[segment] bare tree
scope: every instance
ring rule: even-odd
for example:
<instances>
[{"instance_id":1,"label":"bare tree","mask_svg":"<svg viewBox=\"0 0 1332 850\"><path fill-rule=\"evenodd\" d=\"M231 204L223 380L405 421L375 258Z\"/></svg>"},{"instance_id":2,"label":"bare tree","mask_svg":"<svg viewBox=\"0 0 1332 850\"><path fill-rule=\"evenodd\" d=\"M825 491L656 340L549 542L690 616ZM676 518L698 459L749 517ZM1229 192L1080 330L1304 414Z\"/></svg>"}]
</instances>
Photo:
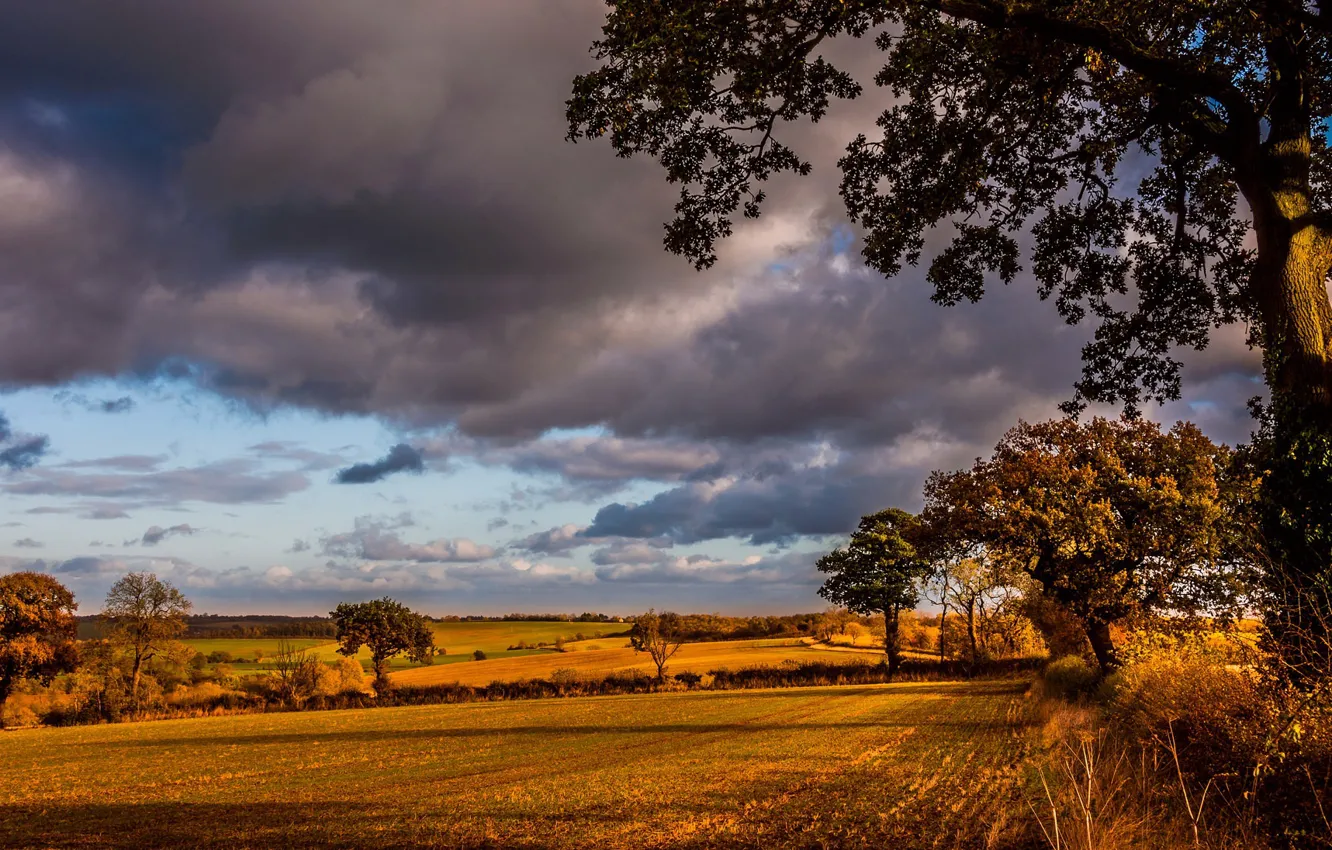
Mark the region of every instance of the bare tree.
<instances>
[{"instance_id":1,"label":"bare tree","mask_svg":"<svg viewBox=\"0 0 1332 850\"><path fill-rule=\"evenodd\" d=\"M151 573L129 573L113 584L106 598L102 615L108 626L108 638L114 644L125 648L131 655L131 701L135 711L139 706L139 687L143 665L171 645L186 629L185 617L191 609L191 603L174 587Z\"/></svg>"},{"instance_id":2,"label":"bare tree","mask_svg":"<svg viewBox=\"0 0 1332 850\"><path fill-rule=\"evenodd\" d=\"M657 683L664 683L667 662L686 642L680 616L671 612L656 613L651 608L648 612L637 617L630 633L630 641L634 651L647 652L657 669Z\"/></svg>"},{"instance_id":3,"label":"bare tree","mask_svg":"<svg viewBox=\"0 0 1332 850\"><path fill-rule=\"evenodd\" d=\"M307 649L284 640L279 642L278 650L273 657L273 665L277 682L278 698L298 706L317 692L325 666L315 654Z\"/></svg>"}]
</instances>

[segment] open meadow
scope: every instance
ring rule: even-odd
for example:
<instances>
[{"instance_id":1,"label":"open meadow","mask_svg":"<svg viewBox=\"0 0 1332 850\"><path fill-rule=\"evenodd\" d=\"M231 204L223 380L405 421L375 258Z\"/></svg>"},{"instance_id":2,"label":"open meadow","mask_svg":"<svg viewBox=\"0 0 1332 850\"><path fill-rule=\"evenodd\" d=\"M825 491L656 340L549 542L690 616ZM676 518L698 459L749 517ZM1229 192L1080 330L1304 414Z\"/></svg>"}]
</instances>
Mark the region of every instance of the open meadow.
<instances>
[{"instance_id":1,"label":"open meadow","mask_svg":"<svg viewBox=\"0 0 1332 850\"><path fill-rule=\"evenodd\" d=\"M633 651L625 637L572 643L562 652L541 652L523 657L490 659L474 663L417 667L395 673L392 681L402 685L428 685L454 683L483 686L495 681L509 682L550 677L557 670L573 671L577 676L589 678L631 670L655 675L656 670L647 654ZM686 644L669 660L668 674L687 672L702 674L719 669L737 669L759 665L776 666L786 662L814 662L853 663L860 660L875 662L882 658L882 650L867 647L856 649L815 647L794 639L767 639Z\"/></svg>"},{"instance_id":2,"label":"open meadow","mask_svg":"<svg viewBox=\"0 0 1332 850\"><path fill-rule=\"evenodd\" d=\"M447 665L465 661L473 662L473 652L480 650L490 659L518 658L540 651L533 649L508 649L519 644L552 644L558 639L573 641L580 635L587 639L597 634L608 635L626 632L629 626L623 623L552 621L459 621L430 623L437 646L447 650L447 654L435 658L435 665ZM283 643L313 652L321 661L334 662L340 658L336 641L326 638L268 638L184 638L182 643L206 655L216 652L227 652L234 658L246 661L231 665L239 673L259 672L270 667L272 659ZM390 664L395 670L419 666L405 658L395 658ZM364 647L356 657L368 670L370 666L370 651ZM625 638L608 638L607 646L622 646ZM266 660L253 663L257 652Z\"/></svg>"},{"instance_id":3,"label":"open meadow","mask_svg":"<svg viewBox=\"0 0 1332 850\"><path fill-rule=\"evenodd\" d=\"M1006 817L1022 818L1023 759L1028 750L1030 705L1023 680L722 692L697 692L366 710L254 715L9 732L0 737L0 847L407 847L686 847L985 846L987 835L1015 827Z\"/></svg>"}]
</instances>

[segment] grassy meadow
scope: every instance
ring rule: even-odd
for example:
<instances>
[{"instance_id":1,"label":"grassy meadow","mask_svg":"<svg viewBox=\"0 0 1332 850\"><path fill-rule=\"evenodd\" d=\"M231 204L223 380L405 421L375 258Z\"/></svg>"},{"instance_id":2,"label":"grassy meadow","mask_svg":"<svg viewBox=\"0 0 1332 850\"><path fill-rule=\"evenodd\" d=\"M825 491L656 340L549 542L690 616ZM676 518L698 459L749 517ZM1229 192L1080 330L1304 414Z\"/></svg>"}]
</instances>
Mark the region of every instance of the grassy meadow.
<instances>
[{"instance_id":1,"label":"grassy meadow","mask_svg":"<svg viewBox=\"0 0 1332 850\"><path fill-rule=\"evenodd\" d=\"M1031 741L1025 681L994 681L730 692L697 692L307 713L286 713L19 731L0 735L0 846L27 847L407 847L690 847L985 846L987 835L1011 828L1004 812L1021 819L1023 762Z\"/></svg>"},{"instance_id":2,"label":"grassy meadow","mask_svg":"<svg viewBox=\"0 0 1332 850\"><path fill-rule=\"evenodd\" d=\"M452 683L483 686L495 681L517 681L525 679L548 678L555 670L573 670L580 676L597 677L616 672L635 670L656 675L656 669L646 654L633 651L625 637L578 642L567 645L564 652L545 651L519 658L493 658L473 663L418 667L393 674L394 681L403 685L426 685ZM686 644L668 663L668 673L694 672L701 674L720 668L735 669L759 665L776 666L788 661L850 663L860 660L878 661L883 651L866 647L862 649L813 647L794 639L769 639Z\"/></svg>"},{"instance_id":3,"label":"grassy meadow","mask_svg":"<svg viewBox=\"0 0 1332 850\"><path fill-rule=\"evenodd\" d=\"M449 654L435 658L435 666L473 661L473 653L479 649L490 659L517 658L534 654L544 654L539 649L509 650L510 646L523 642L530 644L551 643L560 638L572 641L580 634L586 637L599 633L606 635L627 631L629 624L603 623L494 621L490 622L454 622L432 623L437 645L446 649ZM269 668L272 657L284 642L313 652L324 662L338 661L337 643L330 639L310 638L188 638L181 642L206 655L215 652L226 652L250 662L231 665L239 673L256 672ZM402 669L419 666L403 658L391 661L391 668ZM356 657L366 668L370 669L370 652L363 648ZM626 642L624 638L611 638L609 645L619 646ZM256 651L261 652L265 660L257 664L253 663Z\"/></svg>"}]
</instances>

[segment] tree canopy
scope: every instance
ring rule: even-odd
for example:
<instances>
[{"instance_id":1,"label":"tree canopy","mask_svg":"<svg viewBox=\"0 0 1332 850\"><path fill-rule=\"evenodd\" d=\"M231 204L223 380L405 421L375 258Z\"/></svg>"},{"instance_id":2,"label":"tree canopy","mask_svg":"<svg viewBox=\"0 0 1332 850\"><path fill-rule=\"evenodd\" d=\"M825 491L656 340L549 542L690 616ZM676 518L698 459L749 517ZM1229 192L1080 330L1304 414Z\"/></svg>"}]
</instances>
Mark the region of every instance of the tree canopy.
<instances>
[{"instance_id":1,"label":"tree canopy","mask_svg":"<svg viewBox=\"0 0 1332 850\"><path fill-rule=\"evenodd\" d=\"M918 518L903 510L890 508L861 519L846 548L839 548L819 559L817 569L828 576L819 591L820 596L835 604L861 614L883 614L885 621L885 649L891 675L900 663L901 650L898 628L898 617L901 612L913 609L920 601L920 584L932 570L911 539L921 531Z\"/></svg>"},{"instance_id":2,"label":"tree canopy","mask_svg":"<svg viewBox=\"0 0 1332 850\"><path fill-rule=\"evenodd\" d=\"M125 648L131 657L131 699L137 709L139 699L139 687L143 665L171 645L186 629L186 617L193 606L178 589L151 573L129 573L114 583L108 592L101 616L108 626L108 638L113 645Z\"/></svg>"},{"instance_id":3,"label":"tree canopy","mask_svg":"<svg viewBox=\"0 0 1332 850\"><path fill-rule=\"evenodd\" d=\"M1231 516L1227 511L1222 480L1229 463L1229 451L1212 443L1193 424L1179 423L1168 432L1145 420L1110 420L1098 417L1084 424L1068 419L1033 424L1021 423L1006 434L989 460L980 460L969 470L932 476L926 488L927 516L947 515L985 545L990 557L1028 574L1052 598L1078 617L1104 670L1116 666L1116 647L1109 627L1135 615L1154 612L1193 613L1209 611L1232 598L1226 542Z\"/></svg>"},{"instance_id":4,"label":"tree canopy","mask_svg":"<svg viewBox=\"0 0 1332 850\"><path fill-rule=\"evenodd\" d=\"M77 662L77 621L75 615L77 605L71 592L51 576L33 572L17 572L0 576L0 710L16 683L24 679L34 679L47 683L60 673L72 670Z\"/></svg>"},{"instance_id":5,"label":"tree canopy","mask_svg":"<svg viewBox=\"0 0 1332 850\"><path fill-rule=\"evenodd\" d=\"M666 667L669 660L688 641L683 618L674 612L663 612L659 614L651 610L636 617L632 628L629 634L631 646L636 652L647 652L658 671L656 676L658 683L664 683Z\"/></svg>"},{"instance_id":6,"label":"tree canopy","mask_svg":"<svg viewBox=\"0 0 1332 850\"><path fill-rule=\"evenodd\" d=\"M1025 267L1067 322L1095 324L1069 411L1093 402L1122 402L1130 409L1181 394L1179 348L1202 349L1217 326L1243 321L1263 352L1273 420L1261 534L1282 588L1294 599L1268 618L1284 633L1306 633L1317 624L1303 613L1311 604L1324 621L1332 571L1332 310L1326 285L1332 264L1332 162L1327 133L1332 107L1332 6L1320 0L736 0L612 0L602 37L592 48L600 67L575 79L567 110L570 139L606 137L619 156L652 155L681 190L664 244L702 268L712 264L737 215L760 216L766 181L779 172L809 173L815 164L786 142L786 124L824 118L834 100L861 97L867 85L821 53L832 38L871 40L883 60L871 82L887 91L876 128L851 137L839 162L846 213L863 229L865 260L887 276L924 261L936 302L979 301L989 281L1011 282Z\"/></svg>"},{"instance_id":7,"label":"tree canopy","mask_svg":"<svg viewBox=\"0 0 1332 850\"><path fill-rule=\"evenodd\" d=\"M388 664L393 657L404 655L419 663L432 664L436 651L433 632L426 618L389 597L362 603L341 603L330 615L334 620L337 628L338 652L346 657L355 656L364 645L369 648L376 679L376 689L381 691L388 686Z\"/></svg>"}]
</instances>

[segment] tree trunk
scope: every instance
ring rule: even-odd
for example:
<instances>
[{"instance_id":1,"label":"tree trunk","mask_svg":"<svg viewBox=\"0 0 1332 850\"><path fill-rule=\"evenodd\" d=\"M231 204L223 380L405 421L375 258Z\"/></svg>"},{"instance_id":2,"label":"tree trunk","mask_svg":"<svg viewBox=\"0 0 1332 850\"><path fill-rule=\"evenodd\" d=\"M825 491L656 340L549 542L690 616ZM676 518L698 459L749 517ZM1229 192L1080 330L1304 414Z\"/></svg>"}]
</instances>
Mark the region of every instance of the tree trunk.
<instances>
[{"instance_id":1,"label":"tree trunk","mask_svg":"<svg viewBox=\"0 0 1332 850\"><path fill-rule=\"evenodd\" d=\"M140 705L139 696L139 688L143 656L141 652L136 650L132 666L131 687L131 702L133 710L136 714L139 710Z\"/></svg>"},{"instance_id":2,"label":"tree trunk","mask_svg":"<svg viewBox=\"0 0 1332 850\"><path fill-rule=\"evenodd\" d=\"M979 658L975 620L975 614L976 600L970 599L966 611L966 619L971 663L975 664Z\"/></svg>"},{"instance_id":3,"label":"tree trunk","mask_svg":"<svg viewBox=\"0 0 1332 850\"><path fill-rule=\"evenodd\" d=\"M946 600L943 604L940 622L939 647L939 659L942 665L946 659L945 647L946 625L946 621L948 606Z\"/></svg>"},{"instance_id":4,"label":"tree trunk","mask_svg":"<svg viewBox=\"0 0 1332 850\"><path fill-rule=\"evenodd\" d=\"M895 675L900 666L901 655L899 626L897 612L893 607L884 610L885 626L885 650L888 669L888 675L890 679Z\"/></svg>"},{"instance_id":5,"label":"tree trunk","mask_svg":"<svg viewBox=\"0 0 1332 850\"><path fill-rule=\"evenodd\" d=\"M14 679L12 675L0 676L0 729L4 729L4 708L8 698L12 690Z\"/></svg>"},{"instance_id":6,"label":"tree trunk","mask_svg":"<svg viewBox=\"0 0 1332 850\"><path fill-rule=\"evenodd\" d=\"M1260 516L1268 607L1265 620L1278 657L1297 685L1332 676L1332 310L1326 285L1332 262L1332 234L1315 225L1306 170L1298 170L1307 153L1297 138L1273 145L1275 169L1270 182L1278 188L1252 205L1259 252L1251 286L1261 316L1266 378L1272 394L1270 432L1266 437Z\"/></svg>"},{"instance_id":7,"label":"tree trunk","mask_svg":"<svg viewBox=\"0 0 1332 850\"><path fill-rule=\"evenodd\" d=\"M1088 638L1102 673L1106 674L1114 671L1119 665L1119 660L1108 623L1097 621L1087 621L1086 630Z\"/></svg>"},{"instance_id":8,"label":"tree trunk","mask_svg":"<svg viewBox=\"0 0 1332 850\"><path fill-rule=\"evenodd\" d=\"M384 695L390 688L390 683L388 673L388 659L375 656L372 656L372 661L375 673L375 690L377 695Z\"/></svg>"}]
</instances>

